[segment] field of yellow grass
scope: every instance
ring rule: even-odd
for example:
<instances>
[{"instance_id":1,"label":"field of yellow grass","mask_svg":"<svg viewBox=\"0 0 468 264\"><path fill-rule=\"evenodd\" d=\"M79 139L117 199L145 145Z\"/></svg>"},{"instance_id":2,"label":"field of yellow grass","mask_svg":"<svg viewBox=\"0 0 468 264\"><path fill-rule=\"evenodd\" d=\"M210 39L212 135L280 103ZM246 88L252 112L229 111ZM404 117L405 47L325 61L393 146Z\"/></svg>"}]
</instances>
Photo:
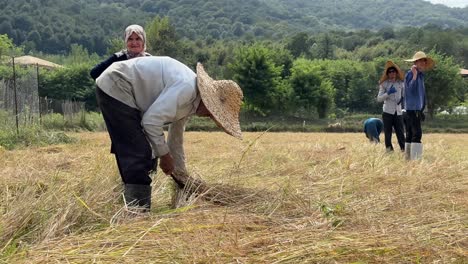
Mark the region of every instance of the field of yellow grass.
<instances>
[{"instance_id":1,"label":"field of yellow grass","mask_svg":"<svg viewBox=\"0 0 468 264\"><path fill-rule=\"evenodd\" d=\"M419 162L406 162L400 152L386 154L383 145L370 145L363 134L289 133L244 133L244 141L238 141L222 133L186 132L186 154L190 173L233 196L229 203L221 205L199 197L188 197L177 202L173 199L175 188L171 179L159 172L153 178L153 208L148 216L126 217L121 195L122 187L113 156L109 152L109 140L106 133L79 133L70 135L78 139L77 143L8 151L0 149L0 262L9 263L468 263L468 134L424 134L424 159Z\"/></svg>"}]
</instances>

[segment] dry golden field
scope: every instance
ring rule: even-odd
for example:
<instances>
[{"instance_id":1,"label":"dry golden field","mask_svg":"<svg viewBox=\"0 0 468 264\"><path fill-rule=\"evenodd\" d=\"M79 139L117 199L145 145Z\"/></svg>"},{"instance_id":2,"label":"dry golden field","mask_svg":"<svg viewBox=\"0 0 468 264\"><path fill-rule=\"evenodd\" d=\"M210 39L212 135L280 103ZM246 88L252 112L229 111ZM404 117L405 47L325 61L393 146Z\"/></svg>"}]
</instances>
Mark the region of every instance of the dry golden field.
<instances>
[{"instance_id":1,"label":"dry golden field","mask_svg":"<svg viewBox=\"0 0 468 264\"><path fill-rule=\"evenodd\" d=\"M244 133L244 141L238 141L222 133L187 132L186 137L186 154L191 174L225 190L227 195L232 195L230 203L222 205L208 201L202 197L190 197L177 203L179 208L174 208L174 186L171 179L159 173L153 177L153 208L149 216L129 218L124 211L121 195L122 187L113 156L109 152L109 140L106 133L81 133L70 135L79 139L77 143L10 151L0 150L0 262L11 263L468 263L468 134L424 134L424 159L419 162L406 162L400 152L386 154L383 145L370 145L363 134L289 133Z\"/></svg>"}]
</instances>

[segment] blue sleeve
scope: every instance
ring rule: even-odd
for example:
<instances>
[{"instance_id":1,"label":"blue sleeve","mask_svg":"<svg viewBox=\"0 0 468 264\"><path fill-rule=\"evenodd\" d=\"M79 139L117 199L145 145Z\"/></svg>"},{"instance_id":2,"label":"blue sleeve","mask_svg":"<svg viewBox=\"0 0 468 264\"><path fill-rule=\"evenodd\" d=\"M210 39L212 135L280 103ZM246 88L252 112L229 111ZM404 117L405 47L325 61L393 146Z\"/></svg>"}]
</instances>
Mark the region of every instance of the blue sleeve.
<instances>
[{"instance_id":1,"label":"blue sleeve","mask_svg":"<svg viewBox=\"0 0 468 264\"><path fill-rule=\"evenodd\" d=\"M417 79L415 80L413 80L413 74L411 70L409 70L406 75L405 82L405 91L406 93L411 92L413 95L415 90L416 88L417 90Z\"/></svg>"},{"instance_id":2,"label":"blue sleeve","mask_svg":"<svg viewBox=\"0 0 468 264\"><path fill-rule=\"evenodd\" d=\"M118 61L122 61L127 59L125 54L121 53L116 53L118 54L114 54L107 59L96 65L90 72L91 77L95 80L113 63Z\"/></svg>"}]
</instances>

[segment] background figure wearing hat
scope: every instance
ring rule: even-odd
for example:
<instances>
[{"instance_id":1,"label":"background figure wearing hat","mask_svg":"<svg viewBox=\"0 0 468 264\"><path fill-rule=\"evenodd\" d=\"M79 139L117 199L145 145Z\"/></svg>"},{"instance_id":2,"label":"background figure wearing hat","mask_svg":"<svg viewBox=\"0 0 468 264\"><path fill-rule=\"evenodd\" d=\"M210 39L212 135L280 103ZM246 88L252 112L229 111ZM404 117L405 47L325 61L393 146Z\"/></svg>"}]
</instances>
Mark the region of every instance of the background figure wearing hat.
<instances>
[{"instance_id":1,"label":"background figure wearing hat","mask_svg":"<svg viewBox=\"0 0 468 264\"><path fill-rule=\"evenodd\" d=\"M197 64L197 75L190 68L178 61L169 57L149 56L114 63L96 80L97 88L96 94L114 149L122 180L125 186L124 194L125 204L148 211L151 205L151 185L150 171L155 170L156 164L152 157L160 158L160 167L165 174L186 174L185 160L183 146L183 133L186 121L190 115L196 115L209 117L228 134L240 139L241 135L239 120L239 113L243 95L241 89L234 81L226 80L215 81L207 75L201 64ZM163 130L164 126L169 126L167 142Z\"/></svg>"},{"instance_id":2,"label":"background figure wearing hat","mask_svg":"<svg viewBox=\"0 0 468 264\"><path fill-rule=\"evenodd\" d=\"M422 129L421 122L425 120L424 111L426 103L426 94L424 82L424 71L431 69L434 65L434 61L423 52L419 51L414 54L412 59L404 60L409 62L413 62L413 64L406 74L405 79L405 94L404 96L405 100L406 118L405 122L406 128L406 134L405 153L406 159L416 160L421 159L423 151L423 146L421 141L422 135Z\"/></svg>"},{"instance_id":3,"label":"background figure wearing hat","mask_svg":"<svg viewBox=\"0 0 468 264\"><path fill-rule=\"evenodd\" d=\"M383 123L380 119L376 118L370 118L364 121L364 132L366 136L369 140L371 142L378 143L381 141L380 140L379 136L381 132L383 127Z\"/></svg>"},{"instance_id":4,"label":"background figure wearing hat","mask_svg":"<svg viewBox=\"0 0 468 264\"><path fill-rule=\"evenodd\" d=\"M398 66L391 61L387 61L385 67L384 72L380 80L379 91L376 101L383 102L383 109L382 118L384 127L385 143L387 151L393 151L392 138L392 131L394 128L401 151L404 151L405 144L405 140L403 127L402 106L402 101L404 93L404 77L403 73Z\"/></svg>"},{"instance_id":5,"label":"background figure wearing hat","mask_svg":"<svg viewBox=\"0 0 468 264\"><path fill-rule=\"evenodd\" d=\"M107 59L96 65L90 72L91 77L95 80L101 75L103 71L107 69L112 63L129 59L137 57L146 56L152 56L146 52L146 34L142 26L136 25L129 25L125 30L124 35L124 39L126 48L112 55Z\"/></svg>"}]
</instances>

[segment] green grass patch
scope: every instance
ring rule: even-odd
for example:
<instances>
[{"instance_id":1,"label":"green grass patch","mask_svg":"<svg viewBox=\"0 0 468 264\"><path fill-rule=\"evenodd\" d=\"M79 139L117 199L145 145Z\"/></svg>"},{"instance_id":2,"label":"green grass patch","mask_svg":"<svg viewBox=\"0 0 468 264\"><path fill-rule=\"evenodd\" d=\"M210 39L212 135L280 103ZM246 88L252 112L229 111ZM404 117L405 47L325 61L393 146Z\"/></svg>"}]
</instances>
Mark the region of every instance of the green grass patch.
<instances>
[{"instance_id":1,"label":"green grass patch","mask_svg":"<svg viewBox=\"0 0 468 264\"><path fill-rule=\"evenodd\" d=\"M76 139L70 137L61 131L49 131L45 130L38 126L30 126L26 127L21 127L18 131L14 128L1 129L0 134L0 146L8 150L9 150L21 147L50 145L54 144L71 143L76 142Z\"/></svg>"},{"instance_id":2,"label":"green grass patch","mask_svg":"<svg viewBox=\"0 0 468 264\"><path fill-rule=\"evenodd\" d=\"M380 115L370 114L362 114L354 114L338 119L303 119L292 117L249 117L241 116L240 120L242 131L251 132L259 132L263 131L278 132L334 132L338 133L343 132L363 132L363 123L367 118L374 117L380 118ZM468 116L460 115L439 115L431 119L427 118L422 124L424 133L468 133ZM209 118L204 118L193 116L185 129L188 131L221 131Z\"/></svg>"}]
</instances>

